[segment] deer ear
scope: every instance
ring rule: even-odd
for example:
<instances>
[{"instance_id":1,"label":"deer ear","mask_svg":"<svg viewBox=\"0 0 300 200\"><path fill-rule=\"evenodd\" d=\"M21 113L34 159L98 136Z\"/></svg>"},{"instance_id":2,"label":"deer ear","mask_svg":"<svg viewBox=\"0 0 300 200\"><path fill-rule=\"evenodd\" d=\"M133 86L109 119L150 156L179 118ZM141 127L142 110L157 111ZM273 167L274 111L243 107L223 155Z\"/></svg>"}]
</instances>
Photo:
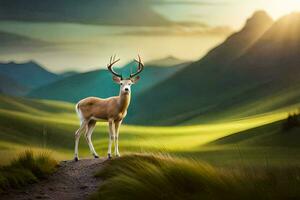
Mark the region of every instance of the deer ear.
<instances>
[{"instance_id":1,"label":"deer ear","mask_svg":"<svg viewBox=\"0 0 300 200\"><path fill-rule=\"evenodd\" d=\"M139 79L140 81L140 76L134 76L136 77L132 77L131 80L133 84L137 83L138 81Z\"/></svg>"},{"instance_id":2,"label":"deer ear","mask_svg":"<svg viewBox=\"0 0 300 200\"><path fill-rule=\"evenodd\" d=\"M121 80L121 78L117 76L113 76L113 78L112 78L115 83L120 84Z\"/></svg>"}]
</instances>

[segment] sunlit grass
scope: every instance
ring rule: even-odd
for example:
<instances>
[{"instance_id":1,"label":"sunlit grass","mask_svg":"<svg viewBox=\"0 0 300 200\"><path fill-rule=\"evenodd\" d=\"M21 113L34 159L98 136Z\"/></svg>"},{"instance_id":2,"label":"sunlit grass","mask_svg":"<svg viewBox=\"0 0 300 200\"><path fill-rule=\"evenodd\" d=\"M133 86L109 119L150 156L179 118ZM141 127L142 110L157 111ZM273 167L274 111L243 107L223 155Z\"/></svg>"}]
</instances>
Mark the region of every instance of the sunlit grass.
<instances>
[{"instance_id":1,"label":"sunlit grass","mask_svg":"<svg viewBox=\"0 0 300 200\"><path fill-rule=\"evenodd\" d=\"M6 163L25 147L38 151L42 149L49 149L53 151L53 156L58 159L72 159L73 155L74 141L74 133L79 127L79 121L75 113L73 104L69 104L58 102L57 108L54 101L26 100L20 99L14 100L18 103L9 104L9 100L6 99L4 104L1 100L0 117L0 154L3 158L0 164ZM206 147L205 145L218 139L231 134L266 124L286 118L288 112L294 109L293 107L259 115L230 121L211 124L202 124L198 125L165 127L136 126L126 125L121 126L120 135L120 145L121 154L124 152L164 152L185 154L186 153L192 154L196 153L199 155L203 152L212 152L226 147ZM99 122L93 134L93 142L96 149L100 156L106 156L108 141L108 130L107 123ZM81 157L90 156L89 149L83 136L80 142L79 153ZM10 108L16 105L19 105L20 110ZM36 111L40 109L44 111L41 113Z\"/></svg>"},{"instance_id":2,"label":"sunlit grass","mask_svg":"<svg viewBox=\"0 0 300 200\"><path fill-rule=\"evenodd\" d=\"M143 154L127 155L123 157L106 162L103 168L98 172L97 176L101 177L104 182L96 193L90 198L94 200L99 199L108 199L112 200L116 199L128 199L132 200L137 199L165 199L185 199L189 200L200 199L206 200L207 199L224 200L241 199L248 200L257 199L261 200L290 199L298 199L300 195L299 187L300 183L299 177L300 171L298 167L279 168L269 167L244 168L243 166L237 166L229 168L220 168L211 166L205 163L190 159L180 159L172 157L168 155Z\"/></svg>"},{"instance_id":3,"label":"sunlit grass","mask_svg":"<svg viewBox=\"0 0 300 200\"><path fill-rule=\"evenodd\" d=\"M200 146L207 143L222 137L238 132L266 124L286 118L287 112L283 111L280 112L251 117L238 120L230 122L226 122L217 124L210 124L187 126L163 127L153 127L123 126L121 129L122 134L130 135L134 140L135 146L139 145L144 148L162 148L165 150L194 150ZM121 144L124 144L129 146L133 139L126 140L125 138L121 140Z\"/></svg>"},{"instance_id":4,"label":"sunlit grass","mask_svg":"<svg viewBox=\"0 0 300 200\"><path fill-rule=\"evenodd\" d=\"M17 188L26 185L30 183L36 182L41 179L45 178L56 170L57 161L52 158L49 153L45 152L33 153L33 151L27 150L27 151L20 153L16 158L12 160L10 164L0 167L0 193L10 188L16 189Z\"/></svg>"}]
</instances>

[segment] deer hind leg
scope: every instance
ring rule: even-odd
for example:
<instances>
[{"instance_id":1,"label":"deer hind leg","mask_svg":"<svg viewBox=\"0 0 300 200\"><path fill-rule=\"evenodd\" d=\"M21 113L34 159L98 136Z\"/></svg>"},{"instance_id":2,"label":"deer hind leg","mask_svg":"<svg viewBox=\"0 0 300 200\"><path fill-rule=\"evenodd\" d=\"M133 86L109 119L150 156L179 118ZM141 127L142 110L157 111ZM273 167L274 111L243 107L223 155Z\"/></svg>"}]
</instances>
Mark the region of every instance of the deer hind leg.
<instances>
[{"instance_id":1,"label":"deer hind leg","mask_svg":"<svg viewBox=\"0 0 300 200\"><path fill-rule=\"evenodd\" d=\"M108 152L108 156L109 160L111 157L111 153L112 141L114 140L115 132L115 127L114 120L109 120L109 139Z\"/></svg>"},{"instance_id":2,"label":"deer hind leg","mask_svg":"<svg viewBox=\"0 0 300 200\"><path fill-rule=\"evenodd\" d=\"M98 154L96 152L92 143L92 134L94 129L96 125L96 121L92 120L88 123L88 129L85 135L87 143L88 143L89 147L91 152L95 158L99 158Z\"/></svg>"},{"instance_id":3,"label":"deer hind leg","mask_svg":"<svg viewBox=\"0 0 300 200\"><path fill-rule=\"evenodd\" d=\"M80 128L76 131L75 136L75 153L74 160L77 161L79 160L78 155L78 146L80 137L83 130L87 128L86 126L86 122L84 121L83 121L80 126Z\"/></svg>"}]
</instances>

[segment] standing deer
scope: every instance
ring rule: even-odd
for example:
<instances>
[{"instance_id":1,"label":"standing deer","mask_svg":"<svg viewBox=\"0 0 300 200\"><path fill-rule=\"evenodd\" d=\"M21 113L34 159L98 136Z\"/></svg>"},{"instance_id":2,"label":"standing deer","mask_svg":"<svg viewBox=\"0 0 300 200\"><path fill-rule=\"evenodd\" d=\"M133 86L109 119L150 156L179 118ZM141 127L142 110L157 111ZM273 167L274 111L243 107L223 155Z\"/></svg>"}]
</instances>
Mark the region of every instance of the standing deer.
<instances>
[{"instance_id":1,"label":"standing deer","mask_svg":"<svg viewBox=\"0 0 300 200\"><path fill-rule=\"evenodd\" d=\"M130 103L131 95L131 85L136 83L140 78L137 74L141 73L144 67L141 60L140 56L138 56L138 60L135 60L138 64L137 72L131 73L129 78L123 79L122 75L115 72L111 67L121 59L115 60L115 56L110 58L110 62L107 66L108 70L113 74L113 81L120 85L120 90L119 95L104 99L95 97L90 97L80 100L76 105L76 111L79 117L80 121L80 128L76 131L75 136L75 156L74 160L77 161L79 160L78 155L78 145L81 133L84 129L86 140L89 146L91 152L95 158L99 158L99 157L94 148L92 142L92 134L95 127L97 121L107 121L109 124L109 134L108 157L110 160L111 156L111 151L112 141L114 141L115 147L115 155L119 157L120 155L118 148L119 128L121 124L127 113L127 110Z\"/></svg>"}]
</instances>

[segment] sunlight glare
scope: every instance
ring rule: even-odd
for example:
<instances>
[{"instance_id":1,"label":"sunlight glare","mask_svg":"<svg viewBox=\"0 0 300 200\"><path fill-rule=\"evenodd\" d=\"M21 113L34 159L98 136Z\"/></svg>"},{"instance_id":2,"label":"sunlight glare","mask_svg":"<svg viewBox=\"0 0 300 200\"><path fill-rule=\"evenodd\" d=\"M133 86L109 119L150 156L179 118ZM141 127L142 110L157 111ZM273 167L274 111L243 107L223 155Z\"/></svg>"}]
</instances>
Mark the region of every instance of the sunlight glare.
<instances>
[{"instance_id":1,"label":"sunlight glare","mask_svg":"<svg viewBox=\"0 0 300 200\"><path fill-rule=\"evenodd\" d=\"M267 1L265 7L267 12L275 19L277 19L282 16L293 12L300 12L300 0L288 0L284 1L280 0L275 0L273 1Z\"/></svg>"}]
</instances>

